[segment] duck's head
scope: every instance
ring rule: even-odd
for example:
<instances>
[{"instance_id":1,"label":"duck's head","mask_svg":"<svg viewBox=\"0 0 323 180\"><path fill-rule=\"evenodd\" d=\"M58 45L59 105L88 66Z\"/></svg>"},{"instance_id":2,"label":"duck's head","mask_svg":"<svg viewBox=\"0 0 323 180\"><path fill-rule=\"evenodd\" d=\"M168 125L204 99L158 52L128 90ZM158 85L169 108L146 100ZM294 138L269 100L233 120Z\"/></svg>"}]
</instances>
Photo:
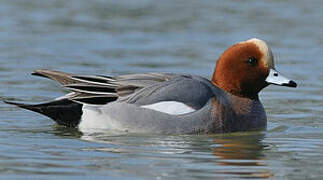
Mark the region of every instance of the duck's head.
<instances>
[{"instance_id":1,"label":"duck's head","mask_svg":"<svg viewBox=\"0 0 323 180\"><path fill-rule=\"evenodd\" d=\"M285 77L278 72L275 68L274 64L274 60L272 52L268 46L265 42L259 39L254 38L246 41L240 42L232 46L225 51L221 56L217 62L213 76L212 81L216 85L226 91L234 95L242 97L254 98L258 98L258 93L265 87L271 84L290 87L296 87L297 85L295 82Z\"/></svg>"}]
</instances>

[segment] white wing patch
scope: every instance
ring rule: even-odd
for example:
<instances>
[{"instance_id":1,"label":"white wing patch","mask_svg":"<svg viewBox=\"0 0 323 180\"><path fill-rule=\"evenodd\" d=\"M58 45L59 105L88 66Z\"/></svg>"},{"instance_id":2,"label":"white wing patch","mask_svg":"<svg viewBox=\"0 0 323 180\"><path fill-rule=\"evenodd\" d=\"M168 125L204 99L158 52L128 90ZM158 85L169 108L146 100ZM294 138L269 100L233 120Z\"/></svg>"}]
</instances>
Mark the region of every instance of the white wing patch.
<instances>
[{"instance_id":1,"label":"white wing patch","mask_svg":"<svg viewBox=\"0 0 323 180\"><path fill-rule=\"evenodd\" d=\"M162 112L173 115L179 115L188 113L196 111L196 110L189 106L181 102L173 101L164 101L156 103L147 105L140 106L143 108L145 108L155 110L161 112Z\"/></svg>"}]
</instances>

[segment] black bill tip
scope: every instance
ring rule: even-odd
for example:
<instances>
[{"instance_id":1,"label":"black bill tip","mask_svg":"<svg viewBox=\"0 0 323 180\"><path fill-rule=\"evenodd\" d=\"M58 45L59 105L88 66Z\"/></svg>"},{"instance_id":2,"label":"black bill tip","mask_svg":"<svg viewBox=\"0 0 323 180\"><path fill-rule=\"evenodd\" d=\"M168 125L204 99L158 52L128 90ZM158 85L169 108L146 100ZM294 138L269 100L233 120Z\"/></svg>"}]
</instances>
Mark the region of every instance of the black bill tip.
<instances>
[{"instance_id":1,"label":"black bill tip","mask_svg":"<svg viewBox=\"0 0 323 180\"><path fill-rule=\"evenodd\" d=\"M297 83L291 80L287 83L282 84L282 86L291 87L296 88L297 87Z\"/></svg>"}]
</instances>

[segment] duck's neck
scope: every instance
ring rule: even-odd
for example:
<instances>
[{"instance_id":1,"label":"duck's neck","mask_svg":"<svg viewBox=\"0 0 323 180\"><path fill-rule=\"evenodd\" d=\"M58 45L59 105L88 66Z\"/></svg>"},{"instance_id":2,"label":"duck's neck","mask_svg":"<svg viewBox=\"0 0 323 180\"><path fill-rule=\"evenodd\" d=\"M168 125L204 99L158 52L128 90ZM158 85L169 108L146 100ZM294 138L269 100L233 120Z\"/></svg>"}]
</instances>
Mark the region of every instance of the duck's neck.
<instances>
[{"instance_id":1,"label":"duck's neck","mask_svg":"<svg viewBox=\"0 0 323 180\"><path fill-rule=\"evenodd\" d=\"M232 83L230 82L226 83L226 81L217 81L217 80L213 75L212 83L226 92L231 94L235 96L237 96L243 98L247 98L257 100L259 99L258 92L252 92L244 91L240 86L236 86Z\"/></svg>"}]
</instances>

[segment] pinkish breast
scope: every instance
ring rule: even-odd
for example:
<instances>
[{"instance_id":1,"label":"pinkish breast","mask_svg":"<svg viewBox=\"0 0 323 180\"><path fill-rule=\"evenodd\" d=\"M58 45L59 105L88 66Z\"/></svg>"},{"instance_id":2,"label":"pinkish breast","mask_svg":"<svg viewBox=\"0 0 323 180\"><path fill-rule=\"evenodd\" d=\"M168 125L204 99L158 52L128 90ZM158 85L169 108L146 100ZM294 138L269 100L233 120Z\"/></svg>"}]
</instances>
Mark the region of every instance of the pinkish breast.
<instances>
[{"instance_id":1,"label":"pinkish breast","mask_svg":"<svg viewBox=\"0 0 323 180\"><path fill-rule=\"evenodd\" d=\"M214 121L212 130L217 133L222 132L222 133L227 132L246 131L251 130L262 129L266 127L267 121L266 114L262 104L258 98L254 99L244 98L229 94L225 97L219 97L212 99L212 104L211 113L213 117Z\"/></svg>"}]
</instances>

